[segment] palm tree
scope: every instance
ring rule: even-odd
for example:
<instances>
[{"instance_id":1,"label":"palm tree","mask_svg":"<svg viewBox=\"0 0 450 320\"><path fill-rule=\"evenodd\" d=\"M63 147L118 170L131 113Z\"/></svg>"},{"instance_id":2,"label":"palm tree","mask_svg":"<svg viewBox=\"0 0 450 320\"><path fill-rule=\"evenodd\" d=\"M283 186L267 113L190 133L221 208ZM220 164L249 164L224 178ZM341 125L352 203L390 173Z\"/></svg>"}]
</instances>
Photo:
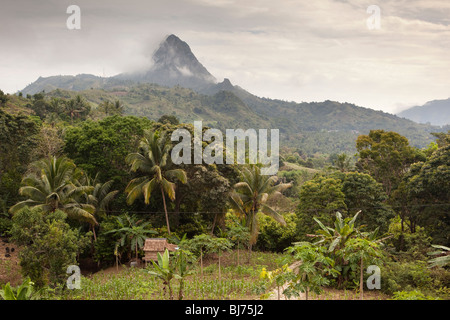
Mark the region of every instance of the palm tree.
<instances>
[{"instance_id":1,"label":"palm tree","mask_svg":"<svg viewBox=\"0 0 450 320\"><path fill-rule=\"evenodd\" d=\"M281 195L281 193L292 185L283 183L275 185L278 177L274 176L261 175L260 166L253 165L248 168L244 168L241 172L242 181L234 185L234 189L230 197L230 203L235 212L240 215L245 217L247 222L247 227L250 233L249 250L251 253L251 247L256 241L258 233L258 227L257 214L260 212L271 217L282 225L286 225L284 218L266 203L270 198L277 195Z\"/></svg>"},{"instance_id":2,"label":"palm tree","mask_svg":"<svg viewBox=\"0 0 450 320\"><path fill-rule=\"evenodd\" d=\"M187 177L185 171L181 169L169 169L171 164L170 152L171 146L164 133L161 134L157 131L153 132L146 130L139 146L139 152L130 154L126 157L126 161L131 165L131 171L140 171L143 176L131 180L125 190L128 194L127 199L127 204L132 204L139 196L143 195L145 204L149 204L151 193L159 188L162 196L168 233L170 236L170 229L167 209L165 195L167 195L173 201L175 198L175 183L170 180L175 178L183 183L187 183Z\"/></svg>"},{"instance_id":3,"label":"palm tree","mask_svg":"<svg viewBox=\"0 0 450 320\"><path fill-rule=\"evenodd\" d=\"M94 207L93 215L97 219L105 216L107 211L108 206L113 199L115 195L119 192L118 190L110 191L114 180L110 180L104 183L101 183L98 178L99 175L98 172L94 178L87 176L83 176L84 178L82 183L78 182L79 185L93 186L92 192L88 194L85 194L86 198L86 202ZM93 236L94 234L94 240L96 240L95 226L92 226Z\"/></svg>"},{"instance_id":4,"label":"palm tree","mask_svg":"<svg viewBox=\"0 0 450 320\"><path fill-rule=\"evenodd\" d=\"M94 207L89 204L78 201L85 195L94 189L90 186L77 185L73 182L84 174L81 170L77 169L74 163L66 157L53 157L40 160L31 165L31 173L23 178L22 183L24 186L19 189L19 193L23 196L29 197L28 199L20 202L10 208L10 212L14 214L22 208L26 206L33 207L39 207L44 213L53 212L58 209L62 210L71 218L87 222L92 225L98 224L94 216Z\"/></svg>"},{"instance_id":5,"label":"palm tree","mask_svg":"<svg viewBox=\"0 0 450 320\"><path fill-rule=\"evenodd\" d=\"M351 159L347 154L343 153L338 155L337 156L335 160L333 160L333 162L334 166L340 171L342 172L346 172L350 171L351 167L351 162L350 164Z\"/></svg>"},{"instance_id":6,"label":"palm tree","mask_svg":"<svg viewBox=\"0 0 450 320\"><path fill-rule=\"evenodd\" d=\"M80 95L77 95L75 99L71 99L65 102L65 111L71 118L71 122L73 125L73 121L74 117L78 117L83 114L87 114L88 113L90 108L88 104L82 99Z\"/></svg>"},{"instance_id":7,"label":"palm tree","mask_svg":"<svg viewBox=\"0 0 450 320\"><path fill-rule=\"evenodd\" d=\"M114 103L110 101L106 101L99 105L99 110L103 111L107 116L114 115L122 115L123 113L124 108L120 100L116 100Z\"/></svg>"},{"instance_id":8,"label":"palm tree","mask_svg":"<svg viewBox=\"0 0 450 320\"><path fill-rule=\"evenodd\" d=\"M429 268L435 267L437 266L442 267L450 265L450 248L442 245L430 245L434 248L439 249L441 250L431 252L427 254L434 256L438 256L428 261L429 263Z\"/></svg>"}]
</instances>

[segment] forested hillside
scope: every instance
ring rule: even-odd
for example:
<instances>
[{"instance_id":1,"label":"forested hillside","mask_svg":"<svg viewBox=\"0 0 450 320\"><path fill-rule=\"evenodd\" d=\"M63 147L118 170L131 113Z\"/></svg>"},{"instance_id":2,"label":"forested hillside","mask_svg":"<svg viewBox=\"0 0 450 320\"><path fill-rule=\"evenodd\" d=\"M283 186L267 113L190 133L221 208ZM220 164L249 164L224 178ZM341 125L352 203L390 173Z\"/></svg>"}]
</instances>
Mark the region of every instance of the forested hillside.
<instances>
[{"instance_id":1,"label":"forested hillside","mask_svg":"<svg viewBox=\"0 0 450 320\"><path fill-rule=\"evenodd\" d=\"M118 86L108 89L91 89L79 91L73 91L58 89L44 94L49 97L60 98L74 98L78 95L83 96L93 109L103 102L120 100L124 107L124 114L146 117L155 121L164 114L176 116L181 122L191 123L195 120L202 120L205 125L223 130L231 128L280 129L280 145L311 155L318 153L328 154L346 152L350 154L355 152L354 143L358 134L366 134L372 129L394 130L407 137L415 147L424 147L434 140L430 132L441 131L445 132L446 128L436 127L424 124L420 124L379 111L331 101L311 103L298 103L258 98L237 90L227 91L219 91L212 95L207 95L177 86L170 88L152 84L141 84L129 86Z\"/></svg>"},{"instance_id":2,"label":"forested hillside","mask_svg":"<svg viewBox=\"0 0 450 320\"><path fill-rule=\"evenodd\" d=\"M296 129L310 125L311 140L300 141L295 148L283 147L280 156L280 170L273 176L262 175L260 164L174 164L170 155L176 143L170 140L173 131L182 127L193 134L192 119L217 128L252 125L264 128L274 125L273 119L260 115L233 93L220 91L211 96L178 87L171 88L143 84L126 89L110 91L95 89L80 92L60 90L27 96L0 94L0 235L3 241L0 263L1 298L12 299L19 295L20 286L28 288L29 299L263 299L282 295L294 299L326 299L333 292L341 298L364 299L449 299L449 257L450 131L430 134L435 141L419 149L408 138L395 131L379 129L382 119L393 125L398 119L374 111L373 129L363 108L330 102L311 104L280 103L287 112L307 116L311 120L286 126L285 136L292 130L299 137L309 130ZM161 251L157 262L146 259L145 240L165 238L180 249L172 253ZM68 266L79 266L83 272L81 288L76 290L61 289L66 285ZM345 153L321 153L321 143L333 135L345 150L355 149L355 158ZM381 275L379 287L365 284L370 274L368 266L379 268ZM356 127L348 144L338 134ZM325 120L336 132L319 129L320 118ZM305 141L318 149L312 156ZM356 114L343 124L346 112ZM335 146L328 140L327 150Z\"/></svg>"}]
</instances>

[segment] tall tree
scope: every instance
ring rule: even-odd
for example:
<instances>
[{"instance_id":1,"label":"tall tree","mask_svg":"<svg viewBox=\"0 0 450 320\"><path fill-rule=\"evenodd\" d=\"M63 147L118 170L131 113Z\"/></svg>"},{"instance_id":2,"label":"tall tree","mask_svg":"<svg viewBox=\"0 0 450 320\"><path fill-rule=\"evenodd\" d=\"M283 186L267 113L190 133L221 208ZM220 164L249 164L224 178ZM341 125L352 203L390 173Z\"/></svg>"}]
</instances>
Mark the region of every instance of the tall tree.
<instances>
[{"instance_id":1,"label":"tall tree","mask_svg":"<svg viewBox=\"0 0 450 320\"><path fill-rule=\"evenodd\" d=\"M1 90L0 91L0 107L3 106L5 106L9 99L8 95L6 94Z\"/></svg>"},{"instance_id":2,"label":"tall tree","mask_svg":"<svg viewBox=\"0 0 450 320\"><path fill-rule=\"evenodd\" d=\"M143 196L145 204L149 204L152 192L159 189L162 196L165 215L168 233L170 236L170 227L165 194L173 201L175 198L175 183L170 180L177 180L183 183L187 183L187 177L185 171L181 169L171 169L171 162L170 151L172 146L165 134L157 131L154 132L146 130L143 138L140 143L138 152L129 154L125 159L131 166L131 171L139 171L140 177L131 180L126 188L127 198L127 203L132 204L138 197Z\"/></svg>"},{"instance_id":3,"label":"tall tree","mask_svg":"<svg viewBox=\"0 0 450 320\"><path fill-rule=\"evenodd\" d=\"M31 150L34 150L36 146L36 135L39 131L40 121L33 117L28 117L21 115L15 116L7 113L0 109L0 206L5 207L5 211L20 200L18 193L23 174L25 173L29 164L33 159Z\"/></svg>"},{"instance_id":4,"label":"tall tree","mask_svg":"<svg viewBox=\"0 0 450 320\"><path fill-rule=\"evenodd\" d=\"M281 183L276 185L277 177L275 176L262 175L259 165L252 165L248 168L246 167L241 170L241 177L242 181L235 184L234 189L230 197L230 203L235 212L240 215L246 217L247 225L250 232L249 250L251 251L252 245L256 243L258 232L258 225L257 214L260 212L271 217L283 225L286 224L282 215L266 204L269 198L280 194L292 185L290 184Z\"/></svg>"},{"instance_id":5,"label":"tall tree","mask_svg":"<svg viewBox=\"0 0 450 320\"><path fill-rule=\"evenodd\" d=\"M334 219L334 216L337 211L346 212L347 210L347 206L345 202L345 195L342 190L342 181L336 178L319 175L316 175L314 178L306 182L301 186L299 194L299 202L297 212L298 220L297 224L298 234L301 236L302 240L307 240L305 235L314 232L316 225L312 217L316 217L325 223L332 223Z\"/></svg>"},{"instance_id":6,"label":"tall tree","mask_svg":"<svg viewBox=\"0 0 450 320\"><path fill-rule=\"evenodd\" d=\"M367 174L355 172L342 173L338 172L331 175L332 177L336 177L342 181L342 191L345 196L345 202L349 214L353 214L362 209L362 211L358 219L358 225L367 225L368 228L372 230L379 227L381 232L387 232L390 223L390 219L394 217L395 213L392 209L386 202L388 198L382 185L375 180L374 178Z\"/></svg>"},{"instance_id":7,"label":"tall tree","mask_svg":"<svg viewBox=\"0 0 450 320\"><path fill-rule=\"evenodd\" d=\"M336 155L333 156L335 157L330 157L333 165L335 168L342 172L346 172L350 171L352 166L350 162L352 160L351 159L347 154L343 153Z\"/></svg>"},{"instance_id":8,"label":"tall tree","mask_svg":"<svg viewBox=\"0 0 450 320\"><path fill-rule=\"evenodd\" d=\"M189 183L177 186L177 196L175 200L174 219L177 225L181 222L191 221L192 216L187 214L180 215L182 210L186 212L201 212L201 217L212 224L211 233L214 232L215 226L219 226L223 227L227 208L228 199L223 195L229 193L232 187L230 181L221 170L220 166L204 165L206 164L196 165L185 164L180 166L186 173Z\"/></svg>"},{"instance_id":9,"label":"tall tree","mask_svg":"<svg viewBox=\"0 0 450 320\"><path fill-rule=\"evenodd\" d=\"M93 176L99 173L99 177L102 181L115 180L115 189L124 189L128 183L129 175L129 167L125 160L126 156L137 149L145 128L151 127L152 122L146 118L139 118L132 116L113 116L97 121L85 121L76 126L66 128L64 136L65 147L63 151L69 158L73 159L76 164L91 176Z\"/></svg>"},{"instance_id":10,"label":"tall tree","mask_svg":"<svg viewBox=\"0 0 450 320\"><path fill-rule=\"evenodd\" d=\"M369 135L361 135L357 138L356 147L359 154L359 158L356 164L357 168L368 173L384 186L386 194L389 196L400 182L403 176L407 171L412 163L417 160L417 155L413 147L410 146L408 140L400 134L391 131L387 132L383 130L371 130Z\"/></svg>"},{"instance_id":11,"label":"tall tree","mask_svg":"<svg viewBox=\"0 0 450 320\"><path fill-rule=\"evenodd\" d=\"M393 195L393 201L401 208L402 228L405 221L413 234L417 225L425 227L435 242L444 245L450 244L450 219L448 214L450 206L448 202L450 191L450 145L444 145L436 150L426 161L415 163L410 170L405 176L400 187Z\"/></svg>"}]
</instances>

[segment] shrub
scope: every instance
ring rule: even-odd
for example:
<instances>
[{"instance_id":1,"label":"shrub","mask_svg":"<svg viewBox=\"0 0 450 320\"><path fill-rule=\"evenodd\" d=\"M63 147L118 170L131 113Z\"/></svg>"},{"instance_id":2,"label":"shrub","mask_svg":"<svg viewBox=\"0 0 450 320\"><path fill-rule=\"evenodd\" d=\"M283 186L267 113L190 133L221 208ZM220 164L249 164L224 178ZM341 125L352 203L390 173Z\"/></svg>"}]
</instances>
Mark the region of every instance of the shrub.
<instances>
[{"instance_id":1,"label":"shrub","mask_svg":"<svg viewBox=\"0 0 450 320\"><path fill-rule=\"evenodd\" d=\"M111 216L103 219L100 223L99 233L96 241L94 245L95 249L94 258L97 262L100 262L102 267L110 266L114 264L115 260L114 252L118 238L115 235L106 233L119 227L117 220L115 216ZM122 249L126 249L130 253L129 247L127 246Z\"/></svg>"},{"instance_id":2,"label":"shrub","mask_svg":"<svg viewBox=\"0 0 450 320\"><path fill-rule=\"evenodd\" d=\"M12 222L10 218L1 216L1 212L0 215L0 236L4 236L8 234L12 226Z\"/></svg>"},{"instance_id":3,"label":"shrub","mask_svg":"<svg viewBox=\"0 0 450 320\"><path fill-rule=\"evenodd\" d=\"M439 300L439 298L435 298L431 296L427 296L421 292L417 290L412 290L414 291L400 291L394 292L392 301L393 300Z\"/></svg>"},{"instance_id":4,"label":"shrub","mask_svg":"<svg viewBox=\"0 0 450 320\"><path fill-rule=\"evenodd\" d=\"M256 249L265 251L266 250L280 252L282 252L286 247L291 246L292 243L299 240L296 230L296 215L293 213L283 214L283 216L286 222L286 226L283 226L271 218L265 215L260 215L258 216L260 231L256 245Z\"/></svg>"},{"instance_id":5,"label":"shrub","mask_svg":"<svg viewBox=\"0 0 450 320\"><path fill-rule=\"evenodd\" d=\"M84 235L80 235L79 231L71 229L69 225L65 222L66 216L64 212L57 210L55 212L44 215L38 207L32 209L25 207L14 215L13 220L13 224L11 230L12 240L18 244L24 246L19 254L20 262L22 269L22 273L25 277L29 277L37 287L42 287L49 284L57 285L62 284L67 277L66 271L68 266L77 264L76 258L80 251L89 245L90 233Z\"/></svg>"},{"instance_id":6,"label":"shrub","mask_svg":"<svg viewBox=\"0 0 450 320\"><path fill-rule=\"evenodd\" d=\"M411 262L405 261L397 261L395 262L388 262L381 268L381 287L383 291L389 294L392 294L397 291L404 290L410 291L413 290L431 290L433 286L433 280L430 269L427 268L427 263L424 261L415 261Z\"/></svg>"},{"instance_id":7,"label":"shrub","mask_svg":"<svg viewBox=\"0 0 450 320\"><path fill-rule=\"evenodd\" d=\"M389 233L394 236L389 240L389 244L394 250L407 258L417 260L422 260L429 256L427 254L430 248L432 239L425 231L425 229L419 226L416 226L416 232L412 233L410 231L406 226L404 231L401 230L401 221L399 215L391 220L389 227Z\"/></svg>"}]
</instances>

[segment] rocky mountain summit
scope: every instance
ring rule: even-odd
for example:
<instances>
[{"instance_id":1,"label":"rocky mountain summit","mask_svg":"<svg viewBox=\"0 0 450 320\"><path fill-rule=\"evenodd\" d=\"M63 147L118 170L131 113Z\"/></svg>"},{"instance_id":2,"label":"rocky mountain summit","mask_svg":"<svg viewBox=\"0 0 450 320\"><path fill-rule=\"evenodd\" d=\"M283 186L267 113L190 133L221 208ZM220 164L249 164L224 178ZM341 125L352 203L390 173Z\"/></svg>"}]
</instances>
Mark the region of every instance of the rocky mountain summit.
<instances>
[{"instance_id":1,"label":"rocky mountain summit","mask_svg":"<svg viewBox=\"0 0 450 320\"><path fill-rule=\"evenodd\" d=\"M136 81L134 82L155 83L165 86L172 87L176 85L200 91L215 84L216 80L198 60L192 52L188 44L172 34L165 39L154 53L152 57L152 66L147 70L134 73L127 73L116 76L117 79Z\"/></svg>"}]
</instances>

